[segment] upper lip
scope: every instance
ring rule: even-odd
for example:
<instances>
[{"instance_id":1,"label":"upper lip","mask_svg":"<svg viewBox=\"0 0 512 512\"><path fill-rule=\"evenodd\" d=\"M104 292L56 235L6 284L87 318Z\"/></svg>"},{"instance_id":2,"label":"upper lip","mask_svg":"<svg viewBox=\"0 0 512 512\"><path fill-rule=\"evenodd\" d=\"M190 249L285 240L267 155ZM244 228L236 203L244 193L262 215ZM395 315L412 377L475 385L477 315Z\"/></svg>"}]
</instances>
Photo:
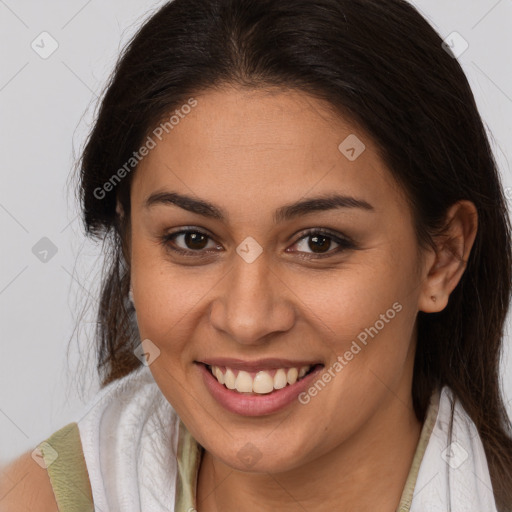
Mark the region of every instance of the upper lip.
<instances>
[{"instance_id":1,"label":"upper lip","mask_svg":"<svg viewBox=\"0 0 512 512\"><path fill-rule=\"evenodd\" d=\"M211 366L218 366L241 370L260 370L286 368L300 368L304 366L313 366L317 364L323 364L318 361L304 360L291 360L279 358L268 358L249 361L231 358L220 357L218 358L210 358L199 361L198 362Z\"/></svg>"}]
</instances>

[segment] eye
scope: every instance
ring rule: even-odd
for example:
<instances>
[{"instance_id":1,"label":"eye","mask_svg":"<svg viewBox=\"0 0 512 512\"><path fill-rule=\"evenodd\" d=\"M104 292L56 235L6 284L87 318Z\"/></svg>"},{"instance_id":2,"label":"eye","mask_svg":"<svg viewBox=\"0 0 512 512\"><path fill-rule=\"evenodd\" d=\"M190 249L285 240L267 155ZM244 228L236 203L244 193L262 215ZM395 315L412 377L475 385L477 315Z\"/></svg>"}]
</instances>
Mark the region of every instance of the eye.
<instances>
[{"instance_id":1,"label":"eye","mask_svg":"<svg viewBox=\"0 0 512 512\"><path fill-rule=\"evenodd\" d=\"M177 232L164 235L161 239L161 243L167 248L180 254L195 256L201 256L203 251L210 249L218 249L222 247L215 243L214 243L210 236L206 233L196 228L192 229L183 229ZM208 249L208 241L212 242Z\"/></svg>"},{"instance_id":2,"label":"eye","mask_svg":"<svg viewBox=\"0 0 512 512\"><path fill-rule=\"evenodd\" d=\"M355 249L356 247L355 243L349 238L340 234L335 234L325 229L317 228L306 231L300 239L295 243L300 249L296 252L305 253L300 257L313 259L316 258L328 257L348 249ZM338 245L333 250L329 250L333 242ZM309 249L313 252L308 253L305 249Z\"/></svg>"},{"instance_id":3,"label":"eye","mask_svg":"<svg viewBox=\"0 0 512 512\"><path fill-rule=\"evenodd\" d=\"M299 253L301 258L312 259L332 256L345 250L357 248L355 242L343 235L339 234L335 234L328 230L321 228L315 228L302 233L302 237L293 245L299 246L300 250L286 251ZM209 234L196 228L188 228L172 233L166 234L161 237L161 242L166 249L185 256L203 257L213 250L215 251L222 250L222 246L214 242ZM338 246L333 249L329 250L333 242ZM308 238L310 243L305 243ZM312 252L307 252L308 248Z\"/></svg>"}]
</instances>

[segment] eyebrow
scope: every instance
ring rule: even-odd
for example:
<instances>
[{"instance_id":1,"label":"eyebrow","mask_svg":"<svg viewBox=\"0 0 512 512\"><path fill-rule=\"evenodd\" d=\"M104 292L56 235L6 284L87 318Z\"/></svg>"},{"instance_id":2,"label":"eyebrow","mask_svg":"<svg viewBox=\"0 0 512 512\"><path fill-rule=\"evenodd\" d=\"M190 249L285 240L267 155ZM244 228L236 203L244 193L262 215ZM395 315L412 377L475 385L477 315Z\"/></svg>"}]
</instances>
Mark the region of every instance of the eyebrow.
<instances>
[{"instance_id":1,"label":"eyebrow","mask_svg":"<svg viewBox=\"0 0 512 512\"><path fill-rule=\"evenodd\" d=\"M337 194L331 194L329 195L302 200L282 206L276 210L273 217L274 223L286 221L302 215L306 215L315 212L325 211L343 208L357 208L374 212L374 207L367 201L350 196ZM229 217L223 209L207 201L174 192L168 192L164 191L154 193L149 196L144 203L144 208L149 209L156 205L175 205L190 212L210 218L222 221L226 221Z\"/></svg>"}]
</instances>

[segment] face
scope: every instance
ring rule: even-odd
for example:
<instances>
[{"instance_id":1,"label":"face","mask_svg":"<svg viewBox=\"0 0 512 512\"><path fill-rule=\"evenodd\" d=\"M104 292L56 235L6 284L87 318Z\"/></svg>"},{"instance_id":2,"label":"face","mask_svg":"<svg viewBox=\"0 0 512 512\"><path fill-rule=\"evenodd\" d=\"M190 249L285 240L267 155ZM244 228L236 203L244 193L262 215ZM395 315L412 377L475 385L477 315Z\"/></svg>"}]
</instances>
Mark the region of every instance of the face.
<instances>
[{"instance_id":1,"label":"face","mask_svg":"<svg viewBox=\"0 0 512 512\"><path fill-rule=\"evenodd\" d=\"M131 279L141 340L150 340L150 369L159 387L197 441L215 457L231 467L251 471L282 471L297 468L350 442L364 432L373 430L410 403L416 317L422 281L418 247L405 198L378 154L375 144L364 132L330 111L323 103L300 92L267 92L226 88L194 96L198 104L172 128L139 164L131 188ZM218 373L222 385L209 370Z\"/></svg>"}]
</instances>

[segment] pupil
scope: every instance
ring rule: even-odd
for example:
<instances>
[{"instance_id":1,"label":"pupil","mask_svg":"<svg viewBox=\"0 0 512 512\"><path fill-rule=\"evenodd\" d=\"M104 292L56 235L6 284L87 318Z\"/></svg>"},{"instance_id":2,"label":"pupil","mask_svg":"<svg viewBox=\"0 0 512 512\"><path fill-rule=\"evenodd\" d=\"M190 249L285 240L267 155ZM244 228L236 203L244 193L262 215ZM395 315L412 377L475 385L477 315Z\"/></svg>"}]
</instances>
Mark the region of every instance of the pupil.
<instances>
[{"instance_id":1,"label":"pupil","mask_svg":"<svg viewBox=\"0 0 512 512\"><path fill-rule=\"evenodd\" d=\"M310 239L314 242L309 244L310 250L311 248L314 252L316 249L328 249L329 245L329 237L321 235L320 236L316 235L315 235L310 237ZM320 239L324 243L318 243Z\"/></svg>"},{"instance_id":2,"label":"pupil","mask_svg":"<svg viewBox=\"0 0 512 512\"><path fill-rule=\"evenodd\" d=\"M192 249L203 249L205 245L206 237L204 234L198 233L186 233L185 236L185 243Z\"/></svg>"}]
</instances>

